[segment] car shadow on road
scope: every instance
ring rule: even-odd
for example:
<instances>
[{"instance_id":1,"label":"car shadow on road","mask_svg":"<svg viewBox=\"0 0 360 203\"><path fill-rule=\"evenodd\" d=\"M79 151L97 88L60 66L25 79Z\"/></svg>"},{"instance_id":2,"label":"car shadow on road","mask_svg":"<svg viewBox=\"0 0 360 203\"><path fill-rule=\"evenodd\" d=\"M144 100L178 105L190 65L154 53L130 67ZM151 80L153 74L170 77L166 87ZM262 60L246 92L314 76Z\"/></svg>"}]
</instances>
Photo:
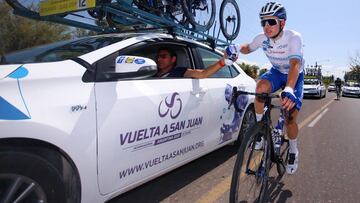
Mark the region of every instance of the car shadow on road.
<instances>
[{"instance_id":1,"label":"car shadow on road","mask_svg":"<svg viewBox=\"0 0 360 203\"><path fill-rule=\"evenodd\" d=\"M286 202L288 198L292 197L292 192L289 190L288 189L284 190L283 188L285 184L281 181L281 178L277 177L278 178L273 177L269 177L268 193L268 195L266 201L267 202L274 202L281 203Z\"/></svg>"},{"instance_id":2,"label":"car shadow on road","mask_svg":"<svg viewBox=\"0 0 360 203\"><path fill-rule=\"evenodd\" d=\"M163 200L202 176L225 162L237 153L238 146L234 145L228 145L213 152L203 157L193 161L175 170L157 178L111 200L107 203L130 202L136 202L157 203Z\"/></svg>"}]
</instances>

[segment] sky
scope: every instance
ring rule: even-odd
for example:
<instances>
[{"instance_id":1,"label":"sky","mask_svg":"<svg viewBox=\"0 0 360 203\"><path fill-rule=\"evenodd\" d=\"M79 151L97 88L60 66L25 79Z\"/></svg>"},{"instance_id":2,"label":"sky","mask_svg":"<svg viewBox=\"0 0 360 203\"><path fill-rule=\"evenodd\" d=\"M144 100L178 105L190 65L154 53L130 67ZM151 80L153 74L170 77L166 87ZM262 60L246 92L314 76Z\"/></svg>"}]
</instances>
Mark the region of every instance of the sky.
<instances>
[{"instance_id":1,"label":"sky","mask_svg":"<svg viewBox=\"0 0 360 203\"><path fill-rule=\"evenodd\" d=\"M285 29L290 29L299 32L302 36L304 47L305 68L309 65L315 65L316 62L322 65L322 72L324 76L333 74L337 77L343 78L345 71L349 71L350 57L355 57L357 52L360 52L360 15L359 11L360 5L360 0L344 0L340 1L330 0L304 0L300 1L290 0L277 1L285 6L287 13L287 19ZM258 15L261 8L268 1L262 0L236 0L240 8L241 18L241 26L239 36L232 42L237 44L250 43L257 34L263 32ZM248 63L255 64L262 68L269 68L270 64L262 50L258 50L248 55L240 55L240 59ZM217 5L222 1L216 0Z\"/></svg>"}]
</instances>

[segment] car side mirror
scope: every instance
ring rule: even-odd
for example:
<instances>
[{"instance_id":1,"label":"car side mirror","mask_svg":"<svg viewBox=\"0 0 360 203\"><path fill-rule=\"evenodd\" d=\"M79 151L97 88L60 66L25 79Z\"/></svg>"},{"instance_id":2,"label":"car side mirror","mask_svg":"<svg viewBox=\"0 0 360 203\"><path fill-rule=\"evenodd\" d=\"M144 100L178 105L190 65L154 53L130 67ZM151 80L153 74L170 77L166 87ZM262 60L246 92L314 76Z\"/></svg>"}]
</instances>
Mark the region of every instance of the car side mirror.
<instances>
[{"instance_id":1,"label":"car side mirror","mask_svg":"<svg viewBox=\"0 0 360 203\"><path fill-rule=\"evenodd\" d=\"M104 74L105 78L110 79L142 79L150 77L156 74L157 72L157 64L152 59L143 57L135 56L121 55L116 58L115 63L115 72L104 72Z\"/></svg>"}]
</instances>

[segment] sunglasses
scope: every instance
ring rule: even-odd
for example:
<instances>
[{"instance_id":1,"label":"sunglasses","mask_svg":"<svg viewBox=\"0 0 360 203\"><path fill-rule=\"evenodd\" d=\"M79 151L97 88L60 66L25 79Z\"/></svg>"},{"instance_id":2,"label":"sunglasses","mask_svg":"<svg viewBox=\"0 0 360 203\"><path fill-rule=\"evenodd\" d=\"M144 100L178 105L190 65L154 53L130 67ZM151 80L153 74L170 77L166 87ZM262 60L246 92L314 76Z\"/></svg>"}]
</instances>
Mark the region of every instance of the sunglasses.
<instances>
[{"instance_id":1,"label":"sunglasses","mask_svg":"<svg viewBox=\"0 0 360 203\"><path fill-rule=\"evenodd\" d=\"M270 26L273 26L278 24L278 20L274 19L264 19L266 20L261 20L261 26L264 27L265 27L266 23Z\"/></svg>"},{"instance_id":2,"label":"sunglasses","mask_svg":"<svg viewBox=\"0 0 360 203\"><path fill-rule=\"evenodd\" d=\"M162 59L170 57L170 54L161 54L157 55L157 58L164 58Z\"/></svg>"}]
</instances>

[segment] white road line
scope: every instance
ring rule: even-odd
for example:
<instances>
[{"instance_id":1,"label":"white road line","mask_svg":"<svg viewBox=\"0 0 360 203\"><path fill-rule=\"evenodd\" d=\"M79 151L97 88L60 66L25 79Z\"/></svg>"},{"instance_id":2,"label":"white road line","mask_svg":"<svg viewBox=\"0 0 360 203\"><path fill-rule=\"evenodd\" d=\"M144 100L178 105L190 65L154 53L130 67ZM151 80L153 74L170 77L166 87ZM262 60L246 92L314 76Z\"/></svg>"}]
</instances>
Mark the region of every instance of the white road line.
<instances>
[{"instance_id":1,"label":"white road line","mask_svg":"<svg viewBox=\"0 0 360 203\"><path fill-rule=\"evenodd\" d=\"M325 110L319 114L308 126L309 127L313 127L322 117L328 110L328 108L325 108L327 109L323 109Z\"/></svg>"}]
</instances>

